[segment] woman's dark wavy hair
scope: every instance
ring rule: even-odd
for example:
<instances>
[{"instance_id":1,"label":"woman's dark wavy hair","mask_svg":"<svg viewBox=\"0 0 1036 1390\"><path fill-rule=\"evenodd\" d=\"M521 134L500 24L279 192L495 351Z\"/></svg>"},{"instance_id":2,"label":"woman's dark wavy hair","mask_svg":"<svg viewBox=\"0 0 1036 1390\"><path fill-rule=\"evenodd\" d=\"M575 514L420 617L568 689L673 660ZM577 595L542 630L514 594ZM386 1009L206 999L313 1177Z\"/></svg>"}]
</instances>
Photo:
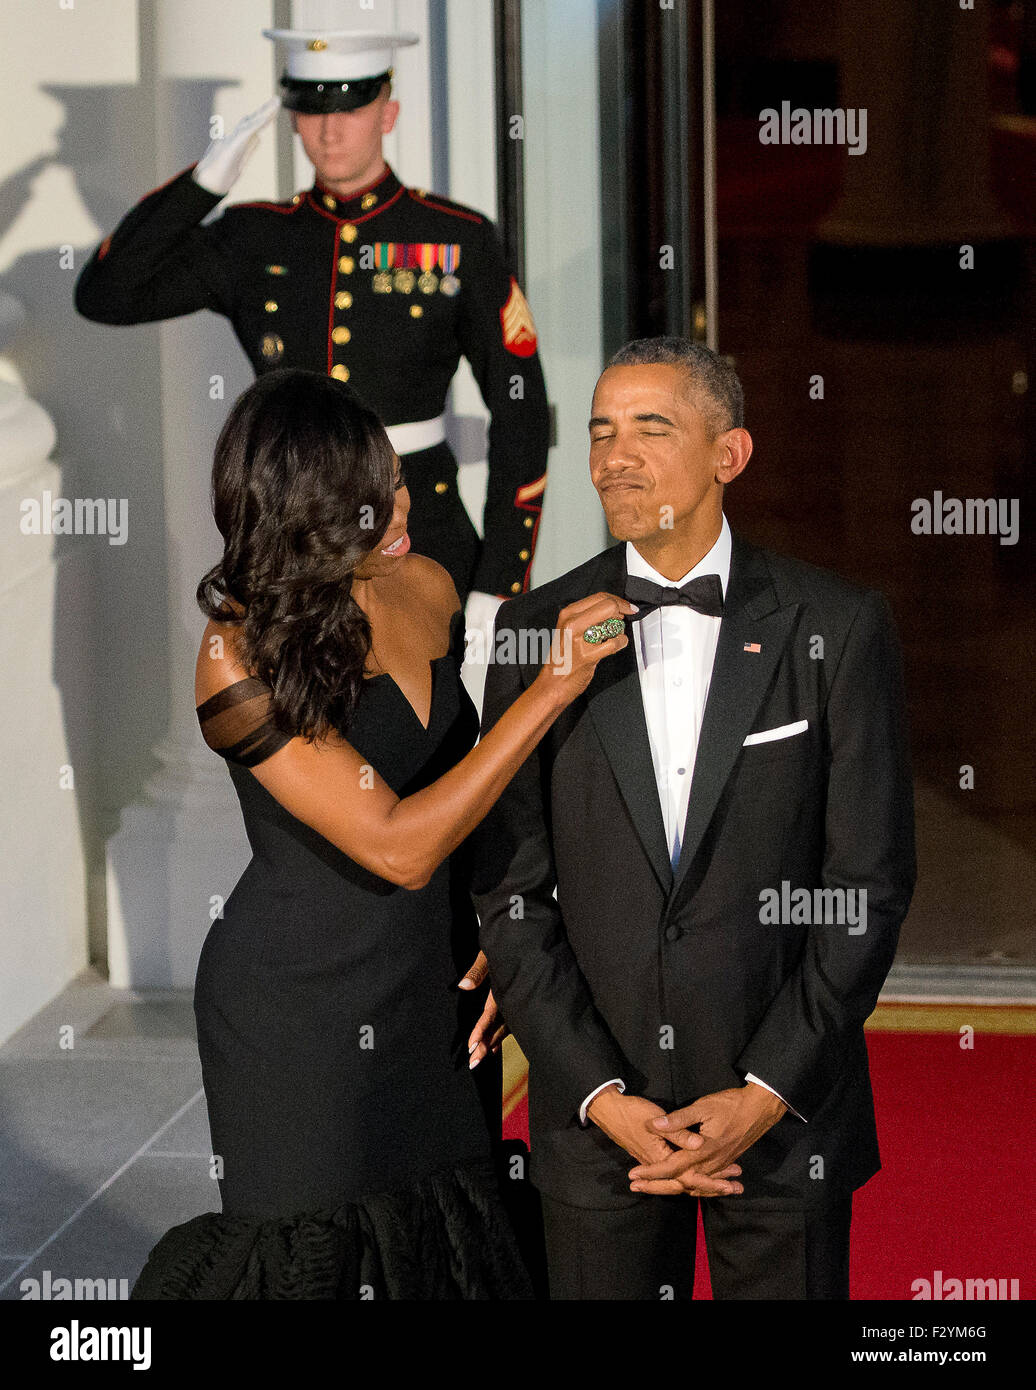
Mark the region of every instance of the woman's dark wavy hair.
<instances>
[{"instance_id":1,"label":"woman's dark wavy hair","mask_svg":"<svg viewBox=\"0 0 1036 1390\"><path fill-rule=\"evenodd\" d=\"M394 452L380 421L341 381L295 368L263 374L235 403L217 441L212 474L212 504L215 521L224 541L224 556L202 579L196 592L199 605L208 618L239 627L241 663L272 690L272 719L280 730L312 740L347 725L358 698L370 644L370 624L351 594L353 570L387 532L394 510ZM226 594L246 609L238 616L224 602Z\"/></svg>"}]
</instances>

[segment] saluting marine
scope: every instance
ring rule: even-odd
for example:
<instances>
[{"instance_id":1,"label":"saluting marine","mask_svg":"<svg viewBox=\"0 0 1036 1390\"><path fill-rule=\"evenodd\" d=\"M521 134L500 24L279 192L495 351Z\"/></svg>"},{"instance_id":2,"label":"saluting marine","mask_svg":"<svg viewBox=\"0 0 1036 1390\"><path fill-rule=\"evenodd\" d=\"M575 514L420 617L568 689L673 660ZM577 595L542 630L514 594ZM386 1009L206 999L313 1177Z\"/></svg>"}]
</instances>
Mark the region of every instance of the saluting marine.
<instances>
[{"instance_id":1,"label":"saluting marine","mask_svg":"<svg viewBox=\"0 0 1036 1390\"><path fill-rule=\"evenodd\" d=\"M499 600L527 589L544 493L550 419L532 315L489 220L470 208L401 183L383 157L382 144L400 110L391 93L393 51L417 35L267 30L288 51L281 96L266 103L179 175L147 195L103 241L77 280L75 304L81 314L100 323L127 324L167 319L205 308L227 316L256 373L291 366L327 373L348 383L379 415L404 466L411 500L409 531L413 549L437 560L451 573L472 626L490 620ZM199 225L232 187L258 139L283 103L317 173L313 187L287 201L233 204L209 225ZM445 440L443 408L461 356L467 357L489 412L488 481L481 542L457 492L457 462Z\"/></svg>"}]
</instances>

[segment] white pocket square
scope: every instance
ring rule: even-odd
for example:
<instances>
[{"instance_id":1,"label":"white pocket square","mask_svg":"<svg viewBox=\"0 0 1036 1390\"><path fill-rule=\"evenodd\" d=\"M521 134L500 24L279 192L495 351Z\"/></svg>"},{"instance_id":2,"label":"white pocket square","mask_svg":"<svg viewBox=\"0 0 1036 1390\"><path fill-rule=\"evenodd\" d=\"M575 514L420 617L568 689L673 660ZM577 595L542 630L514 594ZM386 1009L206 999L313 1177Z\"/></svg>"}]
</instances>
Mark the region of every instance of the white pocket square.
<instances>
[{"instance_id":1,"label":"white pocket square","mask_svg":"<svg viewBox=\"0 0 1036 1390\"><path fill-rule=\"evenodd\" d=\"M787 738L799 734L807 729L809 720L801 720L790 724L769 729L750 734L745 738L743 746L758 744Z\"/></svg>"}]
</instances>

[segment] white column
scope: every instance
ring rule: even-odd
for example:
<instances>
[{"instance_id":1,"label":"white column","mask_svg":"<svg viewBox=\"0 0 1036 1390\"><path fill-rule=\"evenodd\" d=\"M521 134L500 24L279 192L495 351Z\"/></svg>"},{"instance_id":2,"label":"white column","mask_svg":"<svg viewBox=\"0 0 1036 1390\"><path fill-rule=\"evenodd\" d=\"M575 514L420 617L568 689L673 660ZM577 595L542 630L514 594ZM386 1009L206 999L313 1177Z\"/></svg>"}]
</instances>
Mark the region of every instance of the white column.
<instances>
[{"instance_id":1,"label":"white column","mask_svg":"<svg viewBox=\"0 0 1036 1390\"><path fill-rule=\"evenodd\" d=\"M72 691L58 684L54 671L63 664L56 611L68 572L82 555L82 547L102 543L99 537L70 536L60 576L52 534L22 530L33 522L23 502L44 503L45 495L62 496L62 471L49 457L55 442L54 423L11 374L0 385L0 648L5 675L0 738L0 763L4 770L4 817L0 844L3 968L0 972L0 1042L4 1041L70 981L87 962L86 877L76 776L85 770L71 757L63 704ZM8 295L0 295L0 352L21 326L21 307Z\"/></svg>"},{"instance_id":2,"label":"white column","mask_svg":"<svg viewBox=\"0 0 1036 1390\"><path fill-rule=\"evenodd\" d=\"M116 986L190 986L198 954L208 927L211 898L228 894L250 855L225 765L202 742L194 709L194 666L205 620L195 601L196 582L220 555L221 542L210 515L209 484L214 442L231 402L252 380L251 370L227 323L204 313L163 324L160 329L161 430L155 441L155 466L162 467L168 620L164 673L169 713L168 728L152 752L159 766L145 784L143 797L122 809L120 828L107 845L109 975ZM214 106L228 128L272 94L272 50L259 31L272 23L272 6L237 0L214 6L202 0L157 5L153 34L156 92L156 184L199 157L208 145L211 85L221 78ZM275 189L273 137L268 131L229 201L272 196ZM135 556L138 582L147 583L148 556Z\"/></svg>"}]
</instances>

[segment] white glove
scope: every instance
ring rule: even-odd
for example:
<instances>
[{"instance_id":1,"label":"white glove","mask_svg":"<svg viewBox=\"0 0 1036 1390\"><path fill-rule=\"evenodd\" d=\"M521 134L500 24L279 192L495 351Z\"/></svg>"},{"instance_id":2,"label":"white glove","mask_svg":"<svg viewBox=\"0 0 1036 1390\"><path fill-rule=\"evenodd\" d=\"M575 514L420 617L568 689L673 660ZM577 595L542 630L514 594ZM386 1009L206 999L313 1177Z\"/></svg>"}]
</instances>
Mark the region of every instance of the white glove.
<instances>
[{"instance_id":1,"label":"white glove","mask_svg":"<svg viewBox=\"0 0 1036 1390\"><path fill-rule=\"evenodd\" d=\"M195 167L192 177L200 186L215 194L225 195L236 182L257 144L261 130L272 121L281 105L281 96L275 96L241 120L229 135L213 141Z\"/></svg>"},{"instance_id":2,"label":"white glove","mask_svg":"<svg viewBox=\"0 0 1036 1390\"><path fill-rule=\"evenodd\" d=\"M470 591L465 607L465 660L462 667L461 676L468 693L481 718L481 714L488 663L492 656L494 627L497 612L504 600L484 592Z\"/></svg>"},{"instance_id":3,"label":"white glove","mask_svg":"<svg viewBox=\"0 0 1036 1390\"><path fill-rule=\"evenodd\" d=\"M470 591L465 607L465 626L467 631L478 629L482 632L481 648L484 652L491 648L496 614L504 600L493 595L478 591Z\"/></svg>"}]
</instances>

